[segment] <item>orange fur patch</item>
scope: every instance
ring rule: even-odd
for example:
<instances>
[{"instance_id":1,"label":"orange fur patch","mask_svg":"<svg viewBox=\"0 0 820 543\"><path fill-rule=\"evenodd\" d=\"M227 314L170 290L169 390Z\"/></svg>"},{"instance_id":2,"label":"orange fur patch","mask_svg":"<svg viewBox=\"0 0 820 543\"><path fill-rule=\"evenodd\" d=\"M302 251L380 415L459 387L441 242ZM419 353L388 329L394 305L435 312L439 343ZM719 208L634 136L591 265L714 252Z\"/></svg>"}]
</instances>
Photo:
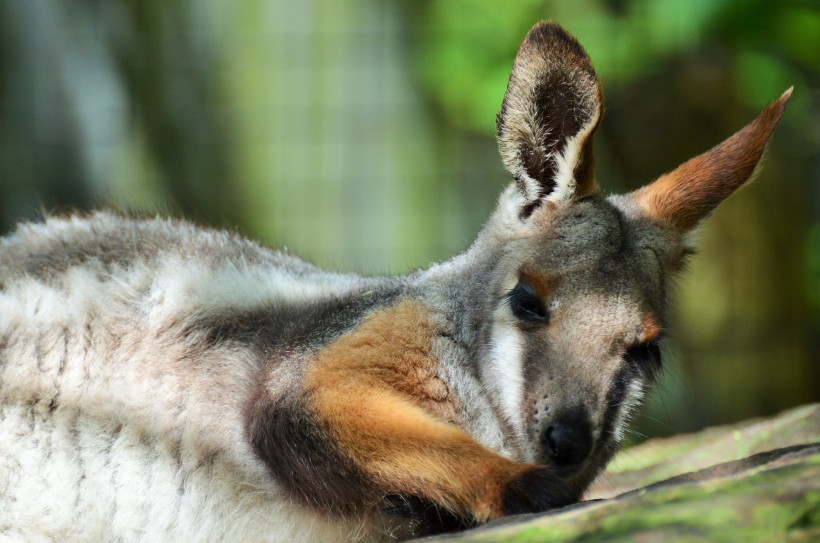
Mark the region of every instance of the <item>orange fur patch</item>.
<instances>
[{"instance_id":1,"label":"orange fur patch","mask_svg":"<svg viewBox=\"0 0 820 543\"><path fill-rule=\"evenodd\" d=\"M555 289L555 286L552 280L542 273L536 270L528 268L524 268L521 272L522 278L526 280L542 300L546 303L550 300Z\"/></svg>"},{"instance_id":2,"label":"orange fur patch","mask_svg":"<svg viewBox=\"0 0 820 543\"><path fill-rule=\"evenodd\" d=\"M650 218L670 224L683 233L693 228L720 203L751 177L768 141L784 110L791 93L790 88L775 102L763 110L756 119L725 141L706 152L684 163L673 171L662 176L652 183L632 193L632 197Z\"/></svg>"},{"instance_id":3,"label":"orange fur patch","mask_svg":"<svg viewBox=\"0 0 820 543\"><path fill-rule=\"evenodd\" d=\"M455 422L456 411L447 387L438 375L439 370L438 363L432 352L432 341L436 334L427 309L418 302L406 300L389 309L376 311L362 322L359 327L330 345L318 354L315 370L341 377L354 377L359 384L375 389L386 388L401 393L404 397L433 414L447 421Z\"/></svg>"},{"instance_id":4,"label":"orange fur patch","mask_svg":"<svg viewBox=\"0 0 820 543\"><path fill-rule=\"evenodd\" d=\"M424 305L406 299L390 309L375 311L356 329L335 341L319 353L305 380L306 391L316 412L326 424L343 451L388 493L410 494L427 498L458 512L484 520L502 515L501 495L509 480L532 467L514 463L485 448L460 429L447 421L455 419L455 407L446 385L438 378L438 364L431 350L435 329Z\"/></svg>"},{"instance_id":5,"label":"orange fur patch","mask_svg":"<svg viewBox=\"0 0 820 543\"><path fill-rule=\"evenodd\" d=\"M662 332L662 328L660 324L653 318L649 316L645 316L643 320L642 327L643 325L643 341L648 342L654 341L659 338Z\"/></svg>"}]
</instances>

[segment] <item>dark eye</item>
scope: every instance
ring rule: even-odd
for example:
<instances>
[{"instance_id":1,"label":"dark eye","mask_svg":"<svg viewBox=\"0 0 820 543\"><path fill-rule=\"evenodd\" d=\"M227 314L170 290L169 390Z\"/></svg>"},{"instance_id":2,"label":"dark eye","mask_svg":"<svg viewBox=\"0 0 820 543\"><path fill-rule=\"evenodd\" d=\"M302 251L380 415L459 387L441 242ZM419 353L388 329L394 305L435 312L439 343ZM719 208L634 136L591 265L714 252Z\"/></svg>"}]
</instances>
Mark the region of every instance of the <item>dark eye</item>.
<instances>
[{"instance_id":1,"label":"dark eye","mask_svg":"<svg viewBox=\"0 0 820 543\"><path fill-rule=\"evenodd\" d=\"M661 355L659 341L650 341L644 343L638 344L631 347L625 352L624 356L625 360L634 366L638 370L644 372L654 372L661 368Z\"/></svg>"},{"instance_id":2,"label":"dark eye","mask_svg":"<svg viewBox=\"0 0 820 543\"><path fill-rule=\"evenodd\" d=\"M538 322L545 324L549 324L549 315L543 301L537 294L529 284L524 281L520 281L508 294L508 296L513 314L518 318L525 321Z\"/></svg>"}]
</instances>

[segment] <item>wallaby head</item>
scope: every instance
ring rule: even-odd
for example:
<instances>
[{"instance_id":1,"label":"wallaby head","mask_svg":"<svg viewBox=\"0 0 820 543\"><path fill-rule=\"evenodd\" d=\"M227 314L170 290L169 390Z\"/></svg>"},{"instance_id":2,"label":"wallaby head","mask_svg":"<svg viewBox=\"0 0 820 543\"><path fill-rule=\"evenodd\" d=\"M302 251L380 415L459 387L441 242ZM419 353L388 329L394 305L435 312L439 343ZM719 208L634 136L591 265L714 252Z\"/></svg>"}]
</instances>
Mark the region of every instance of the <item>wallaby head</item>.
<instances>
[{"instance_id":1,"label":"wallaby head","mask_svg":"<svg viewBox=\"0 0 820 543\"><path fill-rule=\"evenodd\" d=\"M604 465L621 441L627 419L661 368L660 340L666 327L666 300L671 276L680 269L689 250L688 235L717 205L750 178L790 95L790 90L731 138L631 194L606 198L598 194L593 165L593 136L602 116L602 90L586 52L575 39L555 23L541 23L532 28L518 50L497 122L498 140L504 165L515 180L502 195L496 211L468 255L484 263L465 291L468 328L476 330L476 352L481 378L523 461L553 465L579 493Z\"/></svg>"}]
</instances>

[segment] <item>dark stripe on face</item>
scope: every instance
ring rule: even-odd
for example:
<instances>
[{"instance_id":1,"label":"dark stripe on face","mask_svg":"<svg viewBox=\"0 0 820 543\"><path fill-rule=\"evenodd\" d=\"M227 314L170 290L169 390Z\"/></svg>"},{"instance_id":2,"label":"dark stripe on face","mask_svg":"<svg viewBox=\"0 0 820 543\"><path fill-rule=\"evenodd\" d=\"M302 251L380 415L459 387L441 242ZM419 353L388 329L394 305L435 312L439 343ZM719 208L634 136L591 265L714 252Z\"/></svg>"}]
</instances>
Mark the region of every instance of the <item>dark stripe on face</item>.
<instances>
[{"instance_id":1,"label":"dark stripe on face","mask_svg":"<svg viewBox=\"0 0 820 543\"><path fill-rule=\"evenodd\" d=\"M611 441L614 435L615 426L618 416L622 409L622 405L626 398L626 395L629 385L639 379L633 368L627 363L623 363L615 375L612 384L609 389L606 396L606 410L600 438L598 442L598 448Z\"/></svg>"},{"instance_id":2,"label":"dark stripe on face","mask_svg":"<svg viewBox=\"0 0 820 543\"><path fill-rule=\"evenodd\" d=\"M629 348L624 354L624 360L630 367L635 374L644 376L649 383L654 382L662 367L662 362L659 341L653 340Z\"/></svg>"}]
</instances>

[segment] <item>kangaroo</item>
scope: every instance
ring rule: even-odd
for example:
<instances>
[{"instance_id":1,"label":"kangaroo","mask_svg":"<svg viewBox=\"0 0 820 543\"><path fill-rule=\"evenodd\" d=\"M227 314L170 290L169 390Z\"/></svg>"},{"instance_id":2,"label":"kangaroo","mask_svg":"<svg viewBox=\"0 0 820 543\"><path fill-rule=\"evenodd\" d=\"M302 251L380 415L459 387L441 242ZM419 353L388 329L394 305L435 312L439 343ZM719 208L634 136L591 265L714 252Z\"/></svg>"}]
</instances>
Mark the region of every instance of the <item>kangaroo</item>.
<instances>
[{"instance_id":1,"label":"kangaroo","mask_svg":"<svg viewBox=\"0 0 820 543\"><path fill-rule=\"evenodd\" d=\"M750 178L791 94L791 88L731 138L631 194L600 196L594 177L592 139L602 115L602 90L590 60L578 42L557 24L542 21L529 31L517 53L496 125L503 163L513 179L472 247L454 259L402 277L366 277L328 272L230 233L163 218L143 220L106 212L46 218L42 223L21 225L0 243L0 539L36 541L384 541L458 529L513 514L545 511L575 502L620 446L629 419L662 368L659 342L665 333L668 286L690 252L690 233L723 200Z\"/></svg>"}]
</instances>

